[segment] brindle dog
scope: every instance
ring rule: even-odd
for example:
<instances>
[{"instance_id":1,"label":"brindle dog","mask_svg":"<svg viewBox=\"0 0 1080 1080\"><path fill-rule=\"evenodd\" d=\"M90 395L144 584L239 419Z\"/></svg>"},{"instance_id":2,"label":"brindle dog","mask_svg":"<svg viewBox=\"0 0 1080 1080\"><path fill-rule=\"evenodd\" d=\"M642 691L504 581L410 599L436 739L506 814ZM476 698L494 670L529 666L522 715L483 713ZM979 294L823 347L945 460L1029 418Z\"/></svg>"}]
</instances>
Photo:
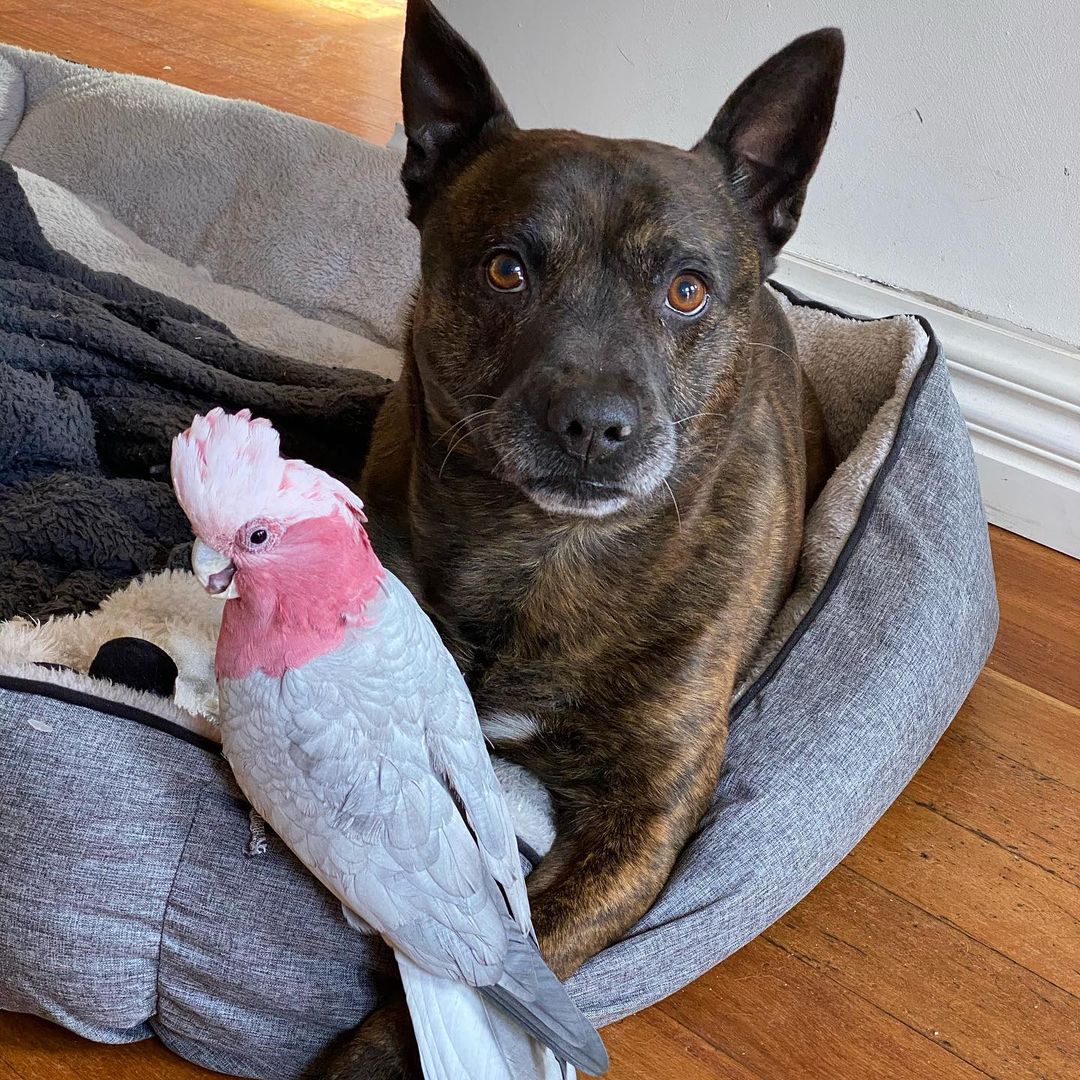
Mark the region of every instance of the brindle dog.
<instances>
[{"instance_id":1,"label":"brindle dog","mask_svg":"<svg viewBox=\"0 0 1080 1080\"><path fill-rule=\"evenodd\" d=\"M827 29L796 39L737 88L693 150L516 126L480 59L425 0L409 0L401 87L408 146L402 176L422 244L421 273L401 379L380 415L362 485L381 555L420 597L469 680L486 733L498 751L537 773L553 795L558 839L528 881L534 921L544 956L562 978L629 929L653 902L714 793L724 752L730 695L793 583L806 508L831 466L817 401L798 364L792 328L763 283L795 225L830 126L844 54L841 33ZM403 1013L382 1009L351 1040L328 1074L360 1080L405 1075L414 1067L400 1050Z\"/></svg>"}]
</instances>

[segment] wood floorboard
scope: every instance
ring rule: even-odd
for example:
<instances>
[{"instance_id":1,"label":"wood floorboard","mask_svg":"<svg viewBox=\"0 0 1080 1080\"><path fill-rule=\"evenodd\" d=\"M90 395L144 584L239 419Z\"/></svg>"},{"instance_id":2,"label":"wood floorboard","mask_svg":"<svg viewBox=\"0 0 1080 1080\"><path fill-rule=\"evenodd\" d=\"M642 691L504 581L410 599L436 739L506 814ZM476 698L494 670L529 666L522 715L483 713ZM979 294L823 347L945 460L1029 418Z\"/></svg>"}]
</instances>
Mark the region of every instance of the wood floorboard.
<instances>
[{"instance_id":1,"label":"wood floorboard","mask_svg":"<svg viewBox=\"0 0 1080 1080\"><path fill-rule=\"evenodd\" d=\"M27 1079L18 1073L4 1061L0 1059L0 1080L25 1080ZM29 1020L30 1018L25 1018Z\"/></svg>"},{"instance_id":2,"label":"wood floorboard","mask_svg":"<svg viewBox=\"0 0 1080 1080\"><path fill-rule=\"evenodd\" d=\"M944 1080L979 1080L979 1070L868 996L834 978L821 965L808 960L770 935L760 937L697 982L655 1007L767 1080L858 1080L910 1080L916 1076ZM675 1080L677 1072L663 1072L658 1075Z\"/></svg>"},{"instance_id":3,"label":"wood floorboard","mask_svg":"<svg viewBox=\"0 0 1080 1080\"><path fill-rule=\"evenodd\" d=\"M1066 787L1052 777L1034 771L966 736L961 717L908 787L906 794L916 803L966 829L969 833L1074 886L1080 885L1080 799L1074 789Z\"/></svg>"},{"instance_id":4,"label":"wood floorboard","mask_svg":"<svg viewBox=\"0 0 1080 1080\"><path fill-rule=\"evenodd\" d=\"M967 1080L986 1076L1008 1080L1076 1080L1080 1075L1080 628L1080 563L995 528L991 534L1002 609L1001 632L990 662L956 721L904 794L841 866L768 932L676 996L607 1030L614 1080L923 1080ZM404 0L0 0L0 39L89 64L161 78L205 92L256 100L383 142L400 118L397 82ZM213 1075L183 1061L152 1040L124 1046L97 1045L37 1018L0 1013L0 1080L196 1080Z\"/></svg>"},{"instance_id":5,"label":"wood floorboard","mask_svg":"<svg viewBox=\"0 0 1080 1080\"><path fill-rule=\"evenodd\" d=\"M728 1080L762 1080L761 1075L753 1071L740 1059L732 1056L700 1036L661 1009L655 1008L608 1027L603 1034L614 1065L609 1075L624 1080L656 1080L667 1076L681 1080L715 1080L718 1076Z\"/></svg>"},{"instance_id":6,"label":"wood floorboard","mask_svg":"<svg viewBox=\"0 0 1080 1080\"><path fill-rule=\"evenodd\" d=\"M34 1017L0 1012L0 1063L21 1080L208 1080L221 1075L200 1068L174 1055L155 1039L117 1046L90 1042L58 1026ZM0 1080L8 1079L0 1071Z\"/></svg>"},{"instance_id":7,"label":"wood floorboard","mask_svg":"<svg viewBox=\"0 0 1080 1080\"><path fill-rule=\"evenodd\" d=\"M990 663L992 668L1074 707L1080 707L1080 610L1077 599L1080 594L1080 562L1009 533L995 529L993 551L1002 607L1006 614Z\"/></svg>"},{"instance_id":8,"label":"wood floorboard","mask_svg":"<svg viewBox=\"0 0 1080 1080\"><path fill-rule=\"evenodd\" d=\"M1076 753L1077 740L1080 733L1080 709L1065 703L991 667L987 667L969 696L964 708L961 730L968 739L995 750L1004 757L1028 767L1038 774L1053 777L1058 783L1080 792L1080 754Z\"/></svg>"},{"instance_id":9,"label":"wood floorboard","mask_svg":"<svg viewBox=\"0 0 1080 1080\"><path fill-rule=\"evenodd\" d=\"M952 926L983 945L1005 954L1018 964L1073 995L1080 995L1080 925L1077 921L1078 898L1075 886L966 829L905 793L876 827L875 834L848 857L846 865L932 916Z\"/></svg>"},{"instance_id":10,"label":"wood floorboard","mask_svg":"<svg viewBox=\"0 0 1080 1080\"><path fill-rule=\"evenodd\" d=\"M823 972L841 986L870 1001L917 1032L987 1074L1009 1080L1076 1080L1080 1051L1080 1001L1009 958L1009 941L999 940L997 949L987 946L862 875L845 863L824 880L809 898L767 931L766 938Z\"/></svg>"},{"instance_id":11,"label":"wood floorboard","mask_svg":"<svg viewBox=\"0 0 1080 1080\"><path fill-rule=\"evenodd\" d=\"M377 142L384 142L401 116L397 80L404 0L213 0L18 0L0 0L0 41L52 52L72 61L158 78L208 93L247 98L334 125Z\"/></svg>"}]
</instances>

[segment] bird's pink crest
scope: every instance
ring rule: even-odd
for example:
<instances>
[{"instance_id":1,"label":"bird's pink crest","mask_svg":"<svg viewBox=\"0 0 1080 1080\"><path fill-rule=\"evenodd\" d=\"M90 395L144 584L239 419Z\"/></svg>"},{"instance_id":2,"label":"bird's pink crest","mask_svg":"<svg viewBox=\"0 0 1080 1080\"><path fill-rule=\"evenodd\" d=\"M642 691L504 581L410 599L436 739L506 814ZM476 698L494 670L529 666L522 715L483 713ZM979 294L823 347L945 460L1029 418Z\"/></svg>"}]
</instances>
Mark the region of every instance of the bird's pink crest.
<instances>
[{"instance_id":1,"label":"bird's pink crest","mask_svg":"<svg viewBox=\"0 0 1080 1080\"><path fill-rule=\"evenodd\" d=\"M172 441L171 472L175 492L197 535L217 550L223 550L243 525L258 517L271 518L285 526L305 519L325 516L336 511L353 513L363 522L362 501L348 487L305 462L281 458L279 435L267 419L253 419L248 409L232 415L217 407L204 416L196 416L189 428Z\"/></svg>"}]
</instances>

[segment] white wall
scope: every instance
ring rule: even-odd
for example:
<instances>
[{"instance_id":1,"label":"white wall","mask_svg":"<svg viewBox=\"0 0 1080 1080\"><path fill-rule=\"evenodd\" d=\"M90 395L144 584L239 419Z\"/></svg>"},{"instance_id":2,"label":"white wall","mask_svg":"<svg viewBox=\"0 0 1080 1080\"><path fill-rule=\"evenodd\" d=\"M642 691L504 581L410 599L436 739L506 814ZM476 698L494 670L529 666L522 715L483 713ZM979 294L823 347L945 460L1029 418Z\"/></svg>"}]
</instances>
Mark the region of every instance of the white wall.
<instances>
[{"instance_id":1,"label":"white wall","mask_svg":"<svg viewBox=\"0 0 1080 1080\"><path fill-rule=\"evenodd\" d=\"M1075 0L551 0L436 0L446 16L482 54L521 125L564 126L607 135L649 137L688 146L699 137L728 93L756 64L799 33L833 23L847 35L847 65L834 129L790 250L802 256L1080 344L1080 4Z\"/></svg>"}]
</instances>

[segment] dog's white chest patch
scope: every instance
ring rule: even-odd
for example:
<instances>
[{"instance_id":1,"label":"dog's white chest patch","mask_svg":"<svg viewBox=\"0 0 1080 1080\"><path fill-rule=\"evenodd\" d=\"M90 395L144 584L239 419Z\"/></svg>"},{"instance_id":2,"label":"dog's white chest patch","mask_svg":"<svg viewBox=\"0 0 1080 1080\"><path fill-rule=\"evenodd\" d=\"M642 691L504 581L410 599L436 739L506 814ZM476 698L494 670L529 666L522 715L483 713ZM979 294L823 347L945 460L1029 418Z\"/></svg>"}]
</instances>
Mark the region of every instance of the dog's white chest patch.
<instances>
[{"instance_id":1,"label":"dog's white chest patch","mask_svg":"<svg viewBox=\"0 0 1080 1080\"><path fill-rule=\"evenodd\" d=\"M480 719L482 733L494 744L525 741L535 735L538 730L536 719L523 713L511 712L499 712L484 715Z\"/></svg>"}]
</instances>

